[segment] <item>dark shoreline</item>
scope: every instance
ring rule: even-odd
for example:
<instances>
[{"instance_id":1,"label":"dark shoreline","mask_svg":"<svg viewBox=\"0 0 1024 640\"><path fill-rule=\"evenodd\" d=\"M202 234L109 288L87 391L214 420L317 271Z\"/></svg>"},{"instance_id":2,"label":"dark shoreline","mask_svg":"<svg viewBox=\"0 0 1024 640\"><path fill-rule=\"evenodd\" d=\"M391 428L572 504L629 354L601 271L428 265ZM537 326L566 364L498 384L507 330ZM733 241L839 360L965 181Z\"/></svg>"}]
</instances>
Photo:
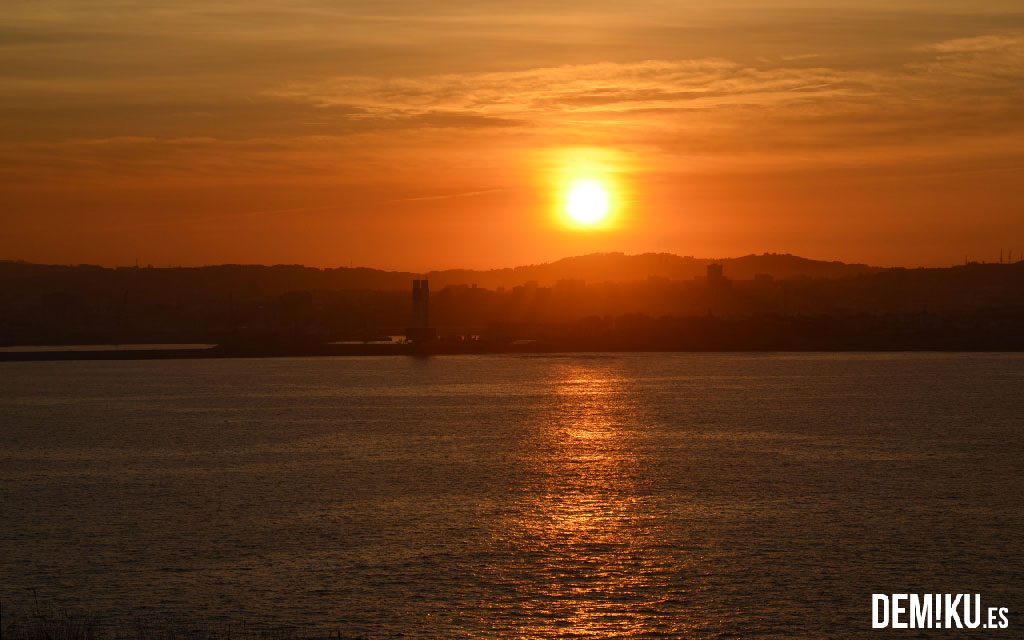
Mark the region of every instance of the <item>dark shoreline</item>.
<instances>
[{"instance_id":1,"label":"dark shoreline","mask_svg":"<svg viewBox=\"0 0 1024 640\"><path fill-rule=\"evenodd\" d=\"M774 345L761 348L719 346L702 348L657 347L645 348L631 348L614 345L475 345L469 346L397 344L332 345L298 348L229 348L109 350L23 351L0 352L0 362L85 361L170 360L252 358L399 356L418 357L449 355L547 354L600 353L792 353L831 352L843 353L904 352L970 353L987 352L1019 353L1024 351L1017 345L942 346L938 345L875 345L865 346L811 345L798 347Z\"/></svg>"}]
</instances>

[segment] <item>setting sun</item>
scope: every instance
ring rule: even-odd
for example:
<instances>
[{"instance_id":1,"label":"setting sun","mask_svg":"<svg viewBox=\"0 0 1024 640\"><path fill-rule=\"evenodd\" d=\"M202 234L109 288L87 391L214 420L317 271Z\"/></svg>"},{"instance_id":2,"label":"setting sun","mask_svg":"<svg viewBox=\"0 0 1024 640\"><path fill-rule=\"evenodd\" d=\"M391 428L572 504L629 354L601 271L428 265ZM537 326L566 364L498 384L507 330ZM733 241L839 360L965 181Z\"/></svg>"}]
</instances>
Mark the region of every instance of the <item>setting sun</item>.
<instances>
[{"instance_id":1,"label":"setting sun","mask_svg":"<svg viewBox=\"0 0 1024 640\"><path fill-rule=\"evenodd\" d=\"M565 210L570 219L577 224L587 226L594 225L602 221L608 214L610 207L610 199L608 191L600 181L593 179L579 179L570 184L565 200Z\"/></svg>"}]
</instances>

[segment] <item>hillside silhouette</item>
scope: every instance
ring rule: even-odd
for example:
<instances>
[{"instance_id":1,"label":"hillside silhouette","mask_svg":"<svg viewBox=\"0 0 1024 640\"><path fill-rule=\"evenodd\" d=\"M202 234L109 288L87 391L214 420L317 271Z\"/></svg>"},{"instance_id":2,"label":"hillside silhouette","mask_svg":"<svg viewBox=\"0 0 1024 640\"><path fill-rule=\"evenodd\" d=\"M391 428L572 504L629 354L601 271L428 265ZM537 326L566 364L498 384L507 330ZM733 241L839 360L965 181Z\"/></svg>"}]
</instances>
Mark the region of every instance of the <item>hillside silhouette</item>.
<instances>
[{"instance_id":1,"label":"hillside silhouette","mask_svg":"<svg viewBox=\"0 0 1024 640\"><path fill-rule=\"evenodd\" d=\"M532 340L546 336L563 347L587 332L596 336L586 347L657 348L805 348L813 345L822 348L1016 348L1024 334L1024 264L968 264L945 268L887 268L813 260L786 254L764 254L717 260L661 254L630 255L611 253L573 257L546 264L489 270L448 270L429 272L431 321L441 336L481 336L500 341ZM376 340L388 335L404 335L411 324L411 283L425 274L361 268L322 269L293 265L228 265L178 268L71 266L0 262L0 345L34 345L225 342L322 344L340 340ZM701 319L730 322L729 338L713 338L718 327Z\"/></svg>"},{"instance_id":2,"label":"hillside silhouette","mask_svg":"<svg viewBox=\"0 0 1024 640\"><path fill-rule=\"evenodd\" d=\"M317 268L298 265L224 265L193 267L106 268L93 265L47 265L0 260L0 282L20 290L73 288L80 293L85 289L142 281L150 286L165 287L170 291L236 290L242 294L275 295L296 290L345 290L406 291L412 279L427 276L435 289L459 285L475 285L486 288L513 287L533 282L540 286L550 286L562 280L579 280L589 283L623 283L655 278L686 280L703 277L707 264L721 263L732 279L751 279L757 275L766 275L777 279L797 277L816 278L838 278L880 271L880 267L814 260L788 254L764 254L714 260L664 253L629 255L621 253L598 253L562 259L551 263L486 270L455 269L430 271L425 273L390 271L361 267Z\"/></svg>"},{"instance_id":3,"label":"hillside silhouette","mask_svg":"<svg viewBox=\"0 0 1024 640\"><path fill-rule=\"evenodd\" d=\"M551 263L482 271L476 270L447 270L430 272L427 277L441 286L472 284L488 288L517 286L531 281L543 286L553 285L560 280L580 280L590 283L617 283L638 281L653 277L674 280L687 280L704 276L708 264L720 263L731 277L738 279L751 279L758 275L766 275L776 278L806 277L811 278L838 278L877 271L881 268L866 265L814 260L788 254L764 254L722 259L703 259L666 253L649 253L634 255L619 253L597 253L581 256L565 258Z\"/></svg>"}]
</instances>

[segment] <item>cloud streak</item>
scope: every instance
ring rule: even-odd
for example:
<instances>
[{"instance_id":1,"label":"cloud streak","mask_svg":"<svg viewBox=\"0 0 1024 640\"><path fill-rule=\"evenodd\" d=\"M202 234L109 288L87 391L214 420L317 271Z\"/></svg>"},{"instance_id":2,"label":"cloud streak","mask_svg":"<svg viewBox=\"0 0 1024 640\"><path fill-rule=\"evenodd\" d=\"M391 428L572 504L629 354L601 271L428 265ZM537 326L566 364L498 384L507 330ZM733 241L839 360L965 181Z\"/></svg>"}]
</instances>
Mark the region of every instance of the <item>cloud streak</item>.
<instances>
[{"instance_id":1,"label":"cloud streak","mask_svg":"<svg viewBox=\"0 0 1024 640\"><path fill-rule=\"evenodd\" d=\"M439 166L480 159L480 154L563 146L618 147L648 156L646 165L665 171L685 171L697 157L704 172L778 167L815 169L828 165L905 163L957 155L973 170L986 155L1001 158L1019 153L1024 129L1024 36L1017 34L953 39L912 48L922 56L892 68L807 66L819 58L754 65L718 58L568 65L511 71L411 76L342 76L288 83L263 91L262 99L291 126L269 125L265 136L227 138L223 135L117 136L0 145L0 163L21 179L32 173L89 171L129 177L149 174L171 177L258 176L262 170L279 176L344 176L346 181L398 162L408 166L432 156Z\"/></svg>"}]
</instances>

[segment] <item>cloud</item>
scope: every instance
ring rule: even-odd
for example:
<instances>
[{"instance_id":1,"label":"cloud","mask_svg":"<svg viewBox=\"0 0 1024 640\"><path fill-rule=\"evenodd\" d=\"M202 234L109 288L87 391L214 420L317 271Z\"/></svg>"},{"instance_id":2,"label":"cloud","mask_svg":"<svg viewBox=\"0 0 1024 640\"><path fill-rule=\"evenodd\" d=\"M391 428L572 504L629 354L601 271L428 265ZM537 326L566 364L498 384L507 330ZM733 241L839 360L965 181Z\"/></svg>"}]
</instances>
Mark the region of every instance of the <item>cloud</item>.
<instances>
[{"instance_id":1,"label":"cloud","mask_svg":"<svg viewBox=\"0 0 1024 640\"><path fill-rule=\"evenodd\" d=\"M969 53L988 52L1000 50L1011 50L1020 48L1024 42L1024 38L1001 35L986 35L974 37L954 39L922 46L918 49L925 51L932 51L942 53Z\"/></svg>"},{"instance_id":2,"label":"cloud","mask_svg":"<svg viewBox=\"0 0 1024 640\"><path fill-rule=\"evenodd\" d=\"M470 198L508 191L508 189L502 188L493 188L491 189L477 190L426 196L417 196L398 198L389 202L420 202L437 201Z\"/></svg>"},{"instance_id":3,"label":"cloud","mask_svg":"<svg viewBox=\"0 0 1024 640\"><path fill-rule=\"evenodd\" d=\"M982 160L1020 157L1024 132L1024 32L1010 31L907 46L902 63L869 64L831 56L763 59L755 63L711 57L561 65L505 71L468 71L460 73L338 75L277 84L256 95L240 95L219 106L213 101L184 109L170 103L146 113L133 108L119 120L134 125L131 112L180 124L162 134L127 136L132 127L103 126L127 135L78 136L73 139L28 141L11 138L0 144L0 163L7 178L17 182L33 175L104 175L127 179L138 176L207 179L241 176L258 181L263 172L281 178L379 181L416 171L446 169L455 176L484 167L493 174L537 149L589 147L623 150L641 166L662 171L767 171L779 168L815 170L831 166L887 166L940 161L976 169ZM217 125L229 113L234 118Z\"/></svg>"},{"instance_id":4,"label":"cloud","mask_svg":"<svg viewBox=\"0 0 1024 640\"><path fill-rule=\"evenodd\" d=\"M326 108L344 107L357 108L368 114L423 113L438 110L467 113L513 115L532 114L538 115L606 110L630 110L678 104L701 108L708 108L735 101L771 103L795 94L822 96L869 92L869 88L851 74L841 74L828 69L753 68L723 59L700 59L679 61L652 60L634 63L606 63L539 68L520 71L434 75L412 78L384 78L364 76L343 76L312 83L292 83L268 92L275 97L304 101Z\"/></svg>"},{"instance_id":5,"label":"cloud","mask_svg":"<svg viewBox=\"0 0 1024 640\"><path fill-rule=\"evenodd\" d=\"M789 60L753 65L717 58L570 65L503 72L487 72L400 77L343 76L285 85L268 92L276 98L302 102L326 111L340 109L354 112L369 125L376 120L405 119L411 124L437 113L458 114L470 125L474 118L494 118L534 128L531 144L583 143L651 146L675 153L732 155L756 152L764 156L805 155L808 150L837 150L848 160L864 148L886 149L893 162L924 154L982 153L987 144L1000 153L1019 142L1024 128L1024 37L1013 34L947 40L908 50L908 60L901 65L880 67L798 66Z\"/></svg>"}]
</instances>

